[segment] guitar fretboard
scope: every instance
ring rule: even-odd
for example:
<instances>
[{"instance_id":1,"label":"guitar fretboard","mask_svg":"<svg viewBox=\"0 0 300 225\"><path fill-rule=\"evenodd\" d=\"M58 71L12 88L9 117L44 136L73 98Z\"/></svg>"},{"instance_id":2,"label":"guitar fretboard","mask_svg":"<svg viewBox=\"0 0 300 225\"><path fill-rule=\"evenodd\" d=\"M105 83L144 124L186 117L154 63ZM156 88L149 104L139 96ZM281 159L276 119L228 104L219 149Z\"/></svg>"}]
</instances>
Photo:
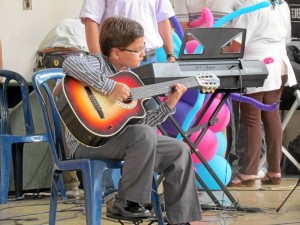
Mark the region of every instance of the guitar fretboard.
<instances>
[{"instance_id":1,"label":"guitar fretboard","mask_svg":"<svg viewBox=\"0 0 300 225\"><path fill-rule=\"evenodd\" d=\"M192 88L197 87L201 88L204 87L208 89L210 88L215 90L218 86L217 81L213 81L213 77L210 77L210 75L207 75L205 79L200 79L196 77L191 77L175 80L150 85L146 86L143 86L131 89L132 100L147 98L167 93L171 91L173 86L174 86L174 83L179 83L183 85L187 88Z\"/></svg>"}]
</instances>

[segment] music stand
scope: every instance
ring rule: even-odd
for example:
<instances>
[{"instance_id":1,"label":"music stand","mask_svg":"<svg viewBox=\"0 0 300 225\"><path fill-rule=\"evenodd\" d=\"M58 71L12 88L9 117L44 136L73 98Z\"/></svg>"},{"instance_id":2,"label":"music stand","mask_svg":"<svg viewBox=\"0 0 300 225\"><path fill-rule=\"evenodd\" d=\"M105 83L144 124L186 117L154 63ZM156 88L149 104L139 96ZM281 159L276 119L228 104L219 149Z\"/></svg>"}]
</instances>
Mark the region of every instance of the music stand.
<instances>
[{"instance_id":1,"label":"music stand","mask_svg":"<svg viewBox=\"0 0 300 225\"><path fill-rule=\"evenodd\" d=\"M246 33L246 29L238 28L204 28L192 29L190 28L186 30L183 38L182 43L178 57L178 61L195 61L199 61L226 60L237 60L243 58L244 53ZM228 48L234 39L240 42L241 46L240 51L236 52L229 51ZM191 53L186 50L190 41L195 41L198 43L198 47Z\"/></svg>"}]
</instances>

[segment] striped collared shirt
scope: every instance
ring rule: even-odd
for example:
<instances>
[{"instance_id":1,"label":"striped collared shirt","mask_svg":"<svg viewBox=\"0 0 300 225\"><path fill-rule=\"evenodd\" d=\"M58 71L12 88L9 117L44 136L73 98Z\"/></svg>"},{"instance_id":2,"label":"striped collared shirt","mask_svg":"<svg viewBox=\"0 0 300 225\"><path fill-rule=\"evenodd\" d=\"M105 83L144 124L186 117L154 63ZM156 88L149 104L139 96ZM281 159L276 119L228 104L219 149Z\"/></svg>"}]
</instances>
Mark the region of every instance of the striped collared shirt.
<instances>
[{"instance_id":1,"label":"striped collared shirt","mask_svg":"<svg viewBox=\"0 0 300 225\"><path fill-rule=\"evenodd\" d=\"M104 95L109 95L112 91L115 85L115 81L109 78L118 72L117 71L104 55L99 54L94 56L89 55L87 56L70 56L64 61L63 65L63 69L66 74L92 87ZM166 120L169 115L175 113L175 110L171 110L167 104L163 102L158 109L151 110L147 111L146 116L138 121L136 123L144 124L148 125L154 128L161 123ZM80 144L70 132L67 128L66 130L65 136L68 149L69 147L71 158Z\"/></svg>"}]
</instances>

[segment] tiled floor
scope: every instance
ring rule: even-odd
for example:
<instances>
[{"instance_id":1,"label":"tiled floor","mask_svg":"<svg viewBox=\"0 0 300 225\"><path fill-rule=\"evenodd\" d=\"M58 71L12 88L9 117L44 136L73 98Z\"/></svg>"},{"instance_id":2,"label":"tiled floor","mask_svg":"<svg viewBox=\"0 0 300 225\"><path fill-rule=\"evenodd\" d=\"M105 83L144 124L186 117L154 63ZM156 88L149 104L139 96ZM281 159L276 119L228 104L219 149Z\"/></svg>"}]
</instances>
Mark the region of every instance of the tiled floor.
<instances>
[{"instance_id":1,"label":"tiled floor","mask_svg":"<svg viewBox=\"0 0 300 225\"><path fill-rule=\"evenodd\" d=\"M222 191L212 192L217 199L225 203L226 207L219 209L212 207L211 200L205 192L199 192L199 199L202 205L207 207L203 210L203 220L191 224L196 225L248 225L252 224L261 225L283 225L300 224L300 186L297 188L283 206L278 213L276 210L288 195L298 181L298 176L284 178L280 186L266 186L262 187L258 179L254 188L228 188L229 192L239 204L240 208L258 209L258 212L250 212L241 210L237 210L230 206L230 203ZM35 195L29 194L21 200L15 200L11 197L8 203L0 205L0 225L37 225L48 224L49 198L49 193L40 193L40 195ZM86 224L84 212L84 203L83 199L77 199L71 198L64 202L60 201L59 203L57 217L57 225L82 225ZM105 213L105 206L103 206L102 225L108 225L119 224L118 221L106 218ZM124 224L133 224L128 222L124 222ZM143 222L142 224L149 224L149 222Z\"/></svg>"}]
</instances>

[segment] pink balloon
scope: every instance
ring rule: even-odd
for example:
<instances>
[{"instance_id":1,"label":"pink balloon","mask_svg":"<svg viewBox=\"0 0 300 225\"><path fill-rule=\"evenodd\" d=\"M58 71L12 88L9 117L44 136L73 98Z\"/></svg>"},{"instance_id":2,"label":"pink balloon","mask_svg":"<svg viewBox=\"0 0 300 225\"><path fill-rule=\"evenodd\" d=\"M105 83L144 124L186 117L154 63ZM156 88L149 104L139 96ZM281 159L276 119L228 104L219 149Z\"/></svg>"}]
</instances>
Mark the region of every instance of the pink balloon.
<instances>
[{"instance_id":1,"label":"pink balloon","mask_svg":"<svg viewBox=\"0 0 300 225\"><path fill-rule=\"evenodd\" d=\"M197 146L197 148L199 152L203 157L206 161L208 161L213 158L216 154L218 149L218 141L217 137L213 131L209 129L208 129L201 140ZM199 135L200 131L193 133L190 138L190 140L194 143L197 138ZM199 159L195 153L193 153L192 156L192 161L195 163L202 163Z\"/></svg>"},{"instance_id":2,"label":"pink balloon","mask_svg":"<svg viewBox=\"0 0 300 225\"><path fill-rule=\"evenodd\" d=\"M190 40L192 41L188 41L186 44L186 49L187 53L193 53L197 47L198 45L198 41L194 40Z\"/></svg>"},{"instance_id":3,"label":"pink balloon","mask_svg":"<svg viewBox=\"0 0 300 225\"><path fill-rule=\"evenodd\" d=\"M201 11L201 17L197 20L189 22L188 25L189 27L194 28L200 27L202 24L206 23L206 27L208 28L213 26L214 21L214 17L210 9L206 7L203 7Z\"/></svg>"},{"instance_id":4,"label":"pink balloon","mask_svg":"<svg viewBox=\"0 0 300 225\"><path fill-rule=\"evenodd\" d=\"M216 117L216 123L208 128L215 132L219 132L225 129L229 122L230 118L230 111L227 105L225 103L221 108ZM203 124L207 122L209 122L208 121L220 102L221 101L218 96L213 100L213 102L212 103L200 121L199 124ZM204 102L202 109L207 103L208 102ZM197 115L198 116L201 112L202 111L201 109Z\"/></svg>"},{"instance_id":5,"label":"pink balloon","mask_svg":"<svg viewBox=\"0 0 300 225\"><path fill-rule=\"evenodd\" d=\"M274 62L274 58L272 57L268 57L263 60L265 64L270 64Z\"/></svg>"}]
</instances>

